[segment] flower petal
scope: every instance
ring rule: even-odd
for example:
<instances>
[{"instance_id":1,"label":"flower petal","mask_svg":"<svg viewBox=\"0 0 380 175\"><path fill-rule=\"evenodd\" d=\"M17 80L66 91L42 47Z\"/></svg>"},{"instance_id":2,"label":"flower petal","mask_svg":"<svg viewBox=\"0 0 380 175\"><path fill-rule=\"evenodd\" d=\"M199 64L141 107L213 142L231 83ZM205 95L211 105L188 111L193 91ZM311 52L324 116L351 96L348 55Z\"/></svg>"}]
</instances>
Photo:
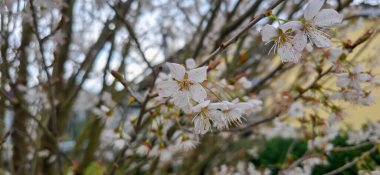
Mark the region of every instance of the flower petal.
<instances>
[{"instance_id":1,"label":"flower petal","mask_svg":"<svg viewBox=\"0 0 380 175\"><path fill-rule=\"evenodd\" d=\"M219 129L221 129L225 127L226 127L227 124L226 119L222 111L216 110L209 110L206 115L207 115L208 118L213 122L214 126L215 126Z\"/></svg>"},{"instance_id":2,"label":"flower petal","mask_svg":"<svg viewBox=\"0 0 380 175\"><path fill-rule=\"evenodd\" d=\"M207 94L205 90L199 83L194 83L196 84L191 85L189 91L190 89L190 94L192 99L197 102L200 103L204 101L204 100L207 96Z\"/></svg>"},{"instance_id":3,"label":"flower petal","mask_svg":"<svg viewBox=\"0 0 380 175\"><path fill-rule=\"evenodd\" d=\"M278 47L277 51L283 63L284 62L298 62L299 58L301 57L301 53L295 50L293 46L289 43L287 42L285 43L284 43Z\"/></svg>"},{"instance_id":4,"label":"flower petal","mask_svg":"<svg viewBox=\"0 0 380 175\"><path fill-rule=\"evenodd\" d=\"M162 81L157 83L157 89L160 97L169 97L179 90L180 88L179 84L177 82L170 80L168 81Z\"/></svg>"},{"instance_id":5,"label":"flower petal","mask_svg":"<svg viewBox=\"0 0 380 175\"><path fill-rule=\"evenodd\" d=\"M301 30L304 26L303 23L302 23L299 21L292 21L285 23L278 27L284 31L282 32L285 32L289 30L290 28L293 31Z\"/></svg>"},{"instance_id":6,"label":"flower petal","mask_svg":"<svg viewBox=\"0 0 380 175\"><path fill-rule=\"evenodd\" d=\"M336 83L337 87L347 87L349 85L350 81L347 74L343 73L342 74L338 74L336 75L338 78Z\"/></svg>"},{"instance_id":7,"label":"flower petal","mask_svg":"<svg viewBox=\"0 0 380 175\"><path fill-rule=\"evenodd\" d=\"M365 73L361 73L359 74L358 75L358 80L363 81L368 81L372 78L371 77L369 74Z\"/></svg>"},{"instance_id":8,"label":"flower petal","mask_svg":"<svg viewBox=\"0 0 380 175\"><path fill-rule=\"evenodd\" d=\"M236 104L235 103L234 107L239 110L241 111L245 111L248 110L254 106L250 103L246 102L240 102Z\"/></svg>"},{"instance_id":9,"label":"flower petal","mask_svg":"<svg viewBox=\"0 0 380 175\"><path fill-rule=\"evenodd\" d=\"M315 16L314 20L314 24L317 26L322 27L326 27L334 25L339 24L341 23L343 19L343 15L339 14L336 10L330 9L323 9Z\"/></svg>"},{"instance_id":10,"label":"flower petal","mask_svg":"<svg viewBox=\"0 0 380 175\"><path fill-rule=\"evenodd\" d=\"M179 64L173 63L166 63L166 64L168 67L170 71L170 74L177 80L182 80L184 79L185 71L186 73L185 67Z\"/></svg>"},{"instance_id":11,"label":"flower petal","mask_svg":"<svg viewBox=\"0 0 380 175\"><path fill-rule=\"evenodd\" d=\"M210 100L206 100L208 101L204 101L192 107L193 112L198 113L204 108L205 108L210 104Z\"/></svg>"},{"instance_id":12,"label":"flower petal","mask_svg":"<svg viewBox=\"0 0 380 175\"><path fill-rule=\"evenodd\" d=\"M304 32L298 32L293 39L293 45L296 50L302 52L303 50L306 46L307 42L307 38Z\"/></svg>"},{"instance_id":13,"label":"flower petal","mask_svg":"<svg viewBox=\"0 0 380 175\"><path fill-rule=\"evenodd\" d=\"M189 104L190 104L189 92L187 91L179 91L173 95L173 97L174 105L180 108L184 107Z\"/></svg>"},{"instance_id":14,"label":"flower petal","mask_svg":"<svg viewBox=\"0 0 380 175\"><path fill-rule=\"evenodd\" d=\"M278 32L276 28L271 25L267 24L261 29L262 40L265 42L268 42L273 40L273 38L278 36Z\"/></svg>"},{"instance_id":15,"label":"flower petal","mask_svg":"<svg viewBox=\"0 0 380 175\"><path fill-rule=\"evenodd\" d=\"M196 63L194 59L192 58L188 58L187 60L186 58L185 64L187 69L192 69L196 68Z\"/></svg>"},{"instance_id":16,"label":"flower petal","mask_svg":"<svg viewBox=\"0 0 380 175\"><path fill-rule=\"evenodd\" d=\"M203 66L205 67L202 67L190 70L189 72L188 70L188 79L193 81L196 82L200 83L207 79L207 72L208 66Z\"/></svg>"},{"instance_id":17,"label":"flower petal","mask_svg":"<svg viewBox=\"0 0 380 175\"><path fill-rule=\"evenodd\" d=\"M314 44L318 47L321 48L329 47L331 46L331 42L330 39L321 34L323 32L316 30L318 29L313 29L315 30L311 30L308 34L310 38L309 38L312 42Z\"/></svg>"},{"instance_id":18,"label":"flower petal","mask_svg":"<svg viewBox=\"0 0 380 175\"><path fill-rule=\"evenodd\" d=\"M211 125L208 119L203 120L201 115L200 117L198 114L194 120L194 132L197 134L203 134L207 133L207 132L211 127Z\"/></svg>"},{"instance_id":19,"label":"flower petal","mask_svg":"<svg viewBox=\"0 0 380 175\"><path fill-rule=\"evenodd\" d=\"M209 104L208 109L214 110L215 109L226 110L227 108L226 104L222 102L219 102L215 103L211 103Z\"/></svg>"},{"instance_id":20,"label":"flower petal","mask_svg":"<svg viewBox=\"0 0 380 175\"><path fill-rule=\"evenodd\" d=\"M357 65L353 68L352 73L357 74L361 73L362 72L364 68L363 65Z\"/></svg>"},{"instance_id":21,"label":"flower petal","mask_svg":"<svg viewBox=\"0 0 380 175\"><path fill-rule=\"evenodd\" d=\"M324 3L324 0L311 0L308 4L304 12L304 18L308 21L310 21L313 17L317 15L317 14L320 10L322 7Z\"/></svg>"}]
</instances>

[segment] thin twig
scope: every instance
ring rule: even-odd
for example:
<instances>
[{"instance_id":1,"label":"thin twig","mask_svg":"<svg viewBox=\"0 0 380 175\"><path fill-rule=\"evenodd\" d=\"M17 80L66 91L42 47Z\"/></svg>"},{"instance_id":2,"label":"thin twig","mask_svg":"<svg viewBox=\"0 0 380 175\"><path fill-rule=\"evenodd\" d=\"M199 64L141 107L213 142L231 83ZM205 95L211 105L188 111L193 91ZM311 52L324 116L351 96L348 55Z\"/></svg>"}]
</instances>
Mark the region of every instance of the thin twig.
<instances>
[{"instance_id":1,"label":"thin twig","mask_svg":"<svg viewBox=\"0 0 380 175\"><path fill-rule=\"evenodd\" d=\"M268 13L285 0L278 0L268 8L267 7L266 11L260 14L251 21L242 29L236 34L232 37L226 42L221 44L220 45L215 51L210 54L200 66L202 66L206 65L212 60L220 53L226 49L229 46L235 42L246 32L262 19L266 17Z\"/></svg>"},{"instance_id":2,"label":"thin twig","mask_svg":"<svg viewBox=\"0 0 380 175\"><path fill-rule=\"evenodd\" d=\"M377 151L377 146L372 147L369 151L365 152L360 156L355 158L355 159L350 162L349 162L342 166L337 169L334 170L328 173L324 174L325 175L333 175L338 174L351 167L358 163L360 160L368 156L372 153L376 151Z\"/></svg>"}]
</instances>

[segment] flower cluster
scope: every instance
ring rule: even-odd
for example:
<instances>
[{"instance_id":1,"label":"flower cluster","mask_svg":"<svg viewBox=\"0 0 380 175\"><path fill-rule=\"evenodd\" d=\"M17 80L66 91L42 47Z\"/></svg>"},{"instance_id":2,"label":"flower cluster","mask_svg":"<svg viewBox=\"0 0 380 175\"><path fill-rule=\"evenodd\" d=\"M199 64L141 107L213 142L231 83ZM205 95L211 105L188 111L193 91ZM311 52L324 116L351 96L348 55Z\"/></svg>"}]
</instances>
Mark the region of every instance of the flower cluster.
<instances>
[{"instance_id":1,"label":"flower cluster","mask_svg":"<svg viewBox=\"0 0 380 175\"><path fill-rule=\"evenodd\" d=\"M379 80L369 73L363 71L363 66L357 64L352 70L348 72L338 73L336 74L337 78L337 82L336 83L337 87L341 88L341 91L336 92L330 96L333 99L340 99L357 104L367 105L367 106L372 104L374 100L374 95L370 91L372 87L377 86ZM364 87L363 88L362 84L367 82L368 86Z\"/></svg>"},{"instance_id":2,"label":"flower cluster","mask_svg":"<svg viewBox=\"0 0 380 175\"><path fill-rule=\"evenodd\" d=\"M186 62L186 66L188 70L182 65L174 63L168 63L166 64L170 71L170 78L158 82L157 87L158 93L160 97L171 97L173 100L173 104L187 113L194 113L195 115L193 120L194 124L194 130L196 134L204 134L211 130L213 126L219 129L229 128L232 125L238 126L243 125L244 115L254 111L251 109L260 109L261 101L254 99L250 99L246 101L240 101L238 98L231 101L221 100L218 102L211 102L211 100L206 100L207 96L206 89L215 94L211 89L207 87L205 81L207 78L207 72L208 66L197 68L195 68L195 61L189 58ZM244 84L248 84L246 79L238 81Z\"/></svg>"},{"instance_id":3,"label":"flower cluster","mask_svg":"<svg viewBox=\"0 0 380 175\"><path fill-rule=\"evenodd\" d=\"M307 6L304 12L304 18L298 21L292 21L282 24L277 28L267 24L261 29L262 40L267 43L274 42L274 44L271 49L277 52L280 56L282 62L298 62L301 56L303 51L307 44L314 45L319 48L325 48L331 46L331 42L328 34L324 32L324 30L342 22L343 16L336 11L332 9L321 9L324 3L324 0L311 0Z\"/></svg>"},{"instance_id":4,"label":"flower cluster","mask_svg":"<svg viewBox=\"0 0 380 175\"><path fill-rule=\"evenodd\" d=\"M375 142L380 142L380 123L370 123L369 125L364 128L356 131L352 131L348 132L348 137L347 144L358 144L366 141Z\"/></svg>"}]
</instances>

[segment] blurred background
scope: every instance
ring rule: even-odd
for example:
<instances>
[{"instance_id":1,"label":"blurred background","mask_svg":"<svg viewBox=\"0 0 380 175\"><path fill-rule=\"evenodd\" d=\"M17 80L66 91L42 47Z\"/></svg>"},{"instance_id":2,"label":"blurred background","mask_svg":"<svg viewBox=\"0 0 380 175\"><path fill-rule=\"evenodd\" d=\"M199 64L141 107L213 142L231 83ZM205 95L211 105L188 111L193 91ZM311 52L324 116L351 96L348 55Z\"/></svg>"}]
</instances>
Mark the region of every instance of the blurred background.
<instances>
[{"instance_id":1,"label":"blurred background","mask_svg":"<svg viewBox=\"0 0 380 175\"><path fill-rule=\"evenodd\" d=\"M1 47L0 106L1 174L196 174L218 174L221 165L230 163L236 166L241 159L253 163L263 171L267 167L275 172L284 167L281 163L296 160L307 148L307 136L297 136L269 142L266 134L257 134L264 131L273 133L275 129L260 129L276 125L268 121L268 125L248 128L241 132L237 127L231 132L216 132L201 138L193 133L193 116L185 114L166 104L165 109L158 106L163 100L154 96L156 79L160 79L159 72L165 74L169 72L163 63L168 62L184 64L186 59L193 58L199 66L217 49L253 20L269 10L278 17L288 20L302 19L307 0L150 0L0 0L0 43ZM313 81L317 75L316 61L326 68L328 64L324 56L314 59L308 57L315 53L321 55L330 51L315 48L313 52L305 53L299 64L283 64L278 56L269 52L271 46L261 41L260 31L263 25L270 24L277 27L280 22L270 18L264 18L208 63L212 79L235 87L231 91L238 97L246 97L263 100L263 110L245 118L247 124L258 122L281 111L275 118L286 118L288 114L281 110L291 105L283 98L296 96L300 88ZM344 15L344 22L330 31L334 47L345 48L345 44L356 41L369 31L373 32L370 38L347 54L351 65L362 64L374 75L380 74L380 37L379 32L380 0L327 0L323 8L332 8ZM372 106L359 106L348 102L340 101L335 104L345 110L345 116L340 125L344 129L352 127L358 129L369 122L374 123L380 120L380 104L376 99ZM195 151L176 153L170 145L174 145L183 134L200 144ZM302 98L307 115L325 119L331 114L331 109L315 110L315 103ZM334 157L340 164L324 167L313 174L323 174L340 166L367 149L348 154L352 157ZM286 150L276 152L279 146L292 147L295 138L301 138L294 155L287 157ZM329 91L337 91L335 77L327 77L321 84ZM303 124L290 121L282 132L297 133L295 127ZM249 88L244 88L238 81L242 77L247 77ZM159 156L151 157L137 154L155 150ZM345 146L346 133L336 142ZM371 93L375 96L380 96L380 89L374 89ZM380 162L377 153L370 165ZM359 168L352 168L345 174L356 173ZM260 160L256 155L264 155ZM177 126L176 122L185 127ZM278 4L270 10L273 4Z\"/></svg>"}]
</instances>

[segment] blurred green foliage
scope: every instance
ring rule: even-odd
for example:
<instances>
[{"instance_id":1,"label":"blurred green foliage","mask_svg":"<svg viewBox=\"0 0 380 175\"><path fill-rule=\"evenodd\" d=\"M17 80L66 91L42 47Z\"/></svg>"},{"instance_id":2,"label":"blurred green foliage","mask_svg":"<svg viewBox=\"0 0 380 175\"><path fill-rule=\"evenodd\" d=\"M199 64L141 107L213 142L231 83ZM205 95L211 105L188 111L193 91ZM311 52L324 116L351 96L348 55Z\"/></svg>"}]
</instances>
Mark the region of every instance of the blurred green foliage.
<instances>
[{"instance_id":1,"label":"blurred green foliage","mask_svg":"<svg viewBox=\"0 0 380 175\"><path fill-rule=\"evenodd\" d=\"M307 141L296 141L292 139L276 138L272 138L274 139L267 140L264 145L262 151L260 151L258 158L251 160L255 165L259 167L270 167L273 173L276 174L280 169L279 165L283 165L289 156L292 160L296 160L306 153L307 149ZM314 166L313 175L321 175L329 172L336 169L353 160L364 152L367 151L375 145L370 144L356 149L345 151L333 152L333 151L326 155L325 156L329 163L325 165L319 165L315 167ZM342 175L351 175L356 174L361 169L374 169L376 165L380 165L380 156L379 152L375 152L368 157L358 162L357 166L353 166L340 173ZM337 147L347 147L346 141L347 139L347 135L340 135L333 140L333 144ZM291 150L288 149L292 146Z\"/></svg>"}]
</instances>

